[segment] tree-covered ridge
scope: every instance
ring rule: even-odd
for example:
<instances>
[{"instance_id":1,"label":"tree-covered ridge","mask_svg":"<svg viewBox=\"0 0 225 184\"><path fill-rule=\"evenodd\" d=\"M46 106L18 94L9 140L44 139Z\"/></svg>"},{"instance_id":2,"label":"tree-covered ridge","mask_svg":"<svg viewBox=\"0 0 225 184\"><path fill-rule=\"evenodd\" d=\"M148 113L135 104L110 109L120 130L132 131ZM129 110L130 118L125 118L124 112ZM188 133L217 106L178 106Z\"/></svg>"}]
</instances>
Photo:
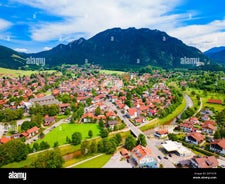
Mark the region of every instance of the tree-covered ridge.
<instances>
[{"instance_id":1,"label":"tree-covered ridge","mask_svg":"<svg viewBox=\"0 0 225 184\"><path fill-rule=\"evenodd\" d=\"M190 62L195 60L200 62L207 63L210 61L201 51L196 48L188 46L182 42L182 41L170 36L166 33L158 30L152 30L145 28L140 29L132 28L125 29L117 28L112 28L99 33L87 40L81 38L66 45L61 44L48 51L45 51L38 53L29 54L13 52L11 55L7 55L2 61L0 59L0 67L2 62L7 63L12 54L20 55L23 58L44 58L45 62L44 66L37 66L40 67L52 67L59 66L63 64L79 64L90 63L99 65L102 67L110 69L116 69L123 70L131 68L135 68L135 69L150 65L153 66L157 66L165 68L176 68L174 67L189 68L196 67L196 63ZM33 67L38 67L35 65L27 65L26 60L22 68ZM181 63L182 58L188 60L188 63ZM20 60L22 59L17 57L13 60ZM0 47L0 53L4 54ZM14 68L19 68L16 64Z\"/></svg>"}]
</instances>

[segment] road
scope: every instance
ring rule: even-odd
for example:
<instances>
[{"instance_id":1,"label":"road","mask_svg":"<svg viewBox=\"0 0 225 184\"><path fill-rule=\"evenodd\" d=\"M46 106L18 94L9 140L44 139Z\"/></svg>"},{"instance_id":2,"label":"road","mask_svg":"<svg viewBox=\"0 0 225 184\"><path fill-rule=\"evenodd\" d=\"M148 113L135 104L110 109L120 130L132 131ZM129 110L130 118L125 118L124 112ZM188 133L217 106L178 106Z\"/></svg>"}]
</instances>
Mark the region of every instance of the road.
<instances>
[{"instance_id":1,"label":"road","mask_svg":"<svg viewBox=\"0 0 225 184\"><path fill-rule=\"evenodd\" d=\"M169 160L164 158L165 155L157 148L155 142L150 140L146 137L147 145L151 150L154 156L153 156L161 165L162 163L165 168L175 168L174 164ZM121 120L123 120L125 124L126 124L136 137L138 137L139 134L142 134L146 136L140 129L132 124L129 120L130 119L125 118L122 113L118 110L116 106L110 102L106 101L107 105L111 107L113 111L116 111L118 116L119 116ZM157 158L159 157L157 156L161 156L162 158L161 160Z\"/></svg>"},{"instance_id":2,"label":"road","mask_svg":"<svg viewBox=\"0 0 225 184\"><path fill-rule=\"evenodd\" d=\"M180 119L182 114L188 107L192 107L194 105L192 99L186 94L184 94L185 102L186 100L186 105L184 109L177 117ZM170 123L171 124L175 124L176 122L176 118Z\"/></svg>"}]
</instances>

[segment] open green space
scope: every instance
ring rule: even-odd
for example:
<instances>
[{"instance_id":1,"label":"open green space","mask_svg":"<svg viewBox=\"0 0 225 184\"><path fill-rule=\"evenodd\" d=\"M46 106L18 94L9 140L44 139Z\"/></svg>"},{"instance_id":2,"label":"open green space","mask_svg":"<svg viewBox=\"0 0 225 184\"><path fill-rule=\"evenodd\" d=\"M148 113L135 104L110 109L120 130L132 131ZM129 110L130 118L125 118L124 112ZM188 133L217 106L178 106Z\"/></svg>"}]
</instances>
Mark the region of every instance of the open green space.
<instances>
[{"instance_id":1,"label":"open green space","mask_svg":"<svg viewBox=\"0 0 225 184\"><path fill-rule=\"evenodd\" d=\"M101 168L109 161L112 156L111 154L107 155L106 154L102 155L93 159L89 160L88 161L75 166L72 168Z\"/></svg>"},{"instance_id":2,"label":"open green space","mask_svg":"<svg viewBox=\"0 0 225 184\"><path fill-rule=\"evenodd\" d=\"M46 151L48 150L43 150L45 151L42 151L30 154L27 157L27 159L19 162L15 162L2 166L2 168L29 168L32 162L37 158L39 153ZM59 147L59 149L62 155L66 155L67 154L72 153L80 149L80 145L75 146L73 145L67 144L69 145L64 145Z\"/></svg>"},{"instance_id":3,"label":"open green space","mask_svg":"<svg viewBox=\"0 0 225 184\"><path fill-rule=\"evenodd\" d=\"M40 71L34 70L35 71L29 70L17 70L2 68L0 66L0 76L7 76L11 77L9 76L13 77L24 76L22 75L28 76L32 74L34 74L42 72L42 71ZM55 70L45 70L47 71L43 71L44 72L52 73L57 71Z\"/></svg>"},{"instance_id":4,"label":"open green space","mask_svg":"<svg viewBox=\"0 0 225 184\"><path fill-rule=\"evenodd\" d=\"M44 138L38 140L37 143L39 143L42 141L46 141L52 148L54 144L54 143L58 141L59 145L62 145L67 143L66 140L67 135L70 140L72 135L75 132L79 132L82 134L82 138L83 140L89 138L88 135L88 131L91 130L92 130L93 134L93 137L99 136L99 131L98 124L63 124L54 129L46 135L45 136Z\"/></svg>"},{"instance_id":5,"label":"open green space","mask_svg":"<svg viewBox=\"0 0 225 184\"><path fill-rule=\"evenodd\" d=\"M185 90L187 91L185 92L190 93L192 91L193 91L201 97L202 99L203 106L201 107L206 108L204 107L214 108L216 112L217 111L219 112L221 111L225 108L224 103L225 98L225 94L217 93L209 92L205 92L202 90L197 90L193 88L189 88ZM222 105L218 104L207 103L208 99L211 99L222 100L223 104Z\"/></svg>"},{"instance_id":6,"label":"open green space","mask_svg":"<svg viewBox=\"0 0 225 184\"><path fill-rule=\"evenodd\" d=\"M108 75L112 74L116 74L120 75L126 73L122 71L106 70L100 70L100 73L103 74L110 74Z\"/></svg>"}]
</instances>

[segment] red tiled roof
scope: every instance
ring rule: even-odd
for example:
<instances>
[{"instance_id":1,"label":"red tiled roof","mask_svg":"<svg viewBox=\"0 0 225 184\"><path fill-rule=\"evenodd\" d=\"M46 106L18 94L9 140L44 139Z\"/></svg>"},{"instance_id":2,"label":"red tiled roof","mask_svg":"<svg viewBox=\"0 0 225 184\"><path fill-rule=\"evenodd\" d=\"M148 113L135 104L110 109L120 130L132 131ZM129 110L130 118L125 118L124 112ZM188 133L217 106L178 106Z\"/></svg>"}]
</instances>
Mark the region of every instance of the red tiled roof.
<instances>
[{"instance_id":1,"label":"red tiled roof","mask_svg":"<svg viewBox=\"0 0 225 184\"><path fill-rule=\"evenodd\" d=\"M215 144L219 146L224 149L225 149L225 138L221 139L217 139L210 143L211 144Z\"/></svg>"},{"instance_id":2,"label":"red tiled roof","mask_svg":"<svg viewBox=\"0 0 225 184\"><path fill-rule=\"evenodd\" d=\"M160 135L168 134L168 130L164 129L160 130L157 130L156 133L158 133Z\"/></svg>"},{"instance_id":3,"label":"red tiled roof","mask_svg":"<svg viewBox=\"0 0 225 184\"><path fill-rule=\"evenodd\" d=\"M40 129L36 126L33 127L25 132L29 133L27 134L30 134L39 130Z\"/></svg>"},{"instance_id":4,"label":"red tiled roof","mask_svg":"<svg viewBox=\"0 0 225 184\"><path fill-rule=\"evenodd\" d=\"M151 148L147 148L141 145L137 145L137 146L133 148L131 152L133 153L131 154L134 154L138 160L140 160L144 157L147 156L151 156L152 154L151 150L149 149Z\"/></svg>"},{"instance_id":5,"label":"red tiled roof","mask_svg":"<svg viewBox=\"0 0 225 184\"><path fill-rule=\"evenodd\" d=\"M3 137L0 139L0 143L4 144L10 141L12 139L9 137Z\"/></svg>"},{"instance_id":6,"label":"red tiled roof","mask_svg":"<svg viewBox=\"0 0 225 184\"><path fill-rule=\"evenodd\" d=\"M135 113L136 111L137 113L137 109L135 108L130 108L129 110L128 108L128 112L132 117Z\"/></svg>"},{"instance_id":7,"label":"red tiled roof","mask_svg":"<svg viewBox=\"0 0 225 184\"><path fill-rule=\"evenodd\" d=\"M196 140L196 141L200 142L204 140L205 138L205 136L197 132L192 132L189 134L187 135L190 136Z\"/></svg>"},{"instance_id":8,"label":"red tiled roof","mask_svg":"<svg viewBox=\"0 0 225 184\"><path fill-rule=\"evenodd\" d=\"M206 157L194 158L192 159L197 163L199 168L216 168L218 165L219 164L217 160L214 156L204 156Z\"/></svg>"},{"instance_id":9,"label":"red tiled roof","mask_svg":"<svg viewBox=\"0 0 225 184\"><path fill-rule=\"evenodd\" d=\"M222 100L210 99L209 98L207 102L210 103L218 104L222 104Z\"/></svg>"}]
</instances>

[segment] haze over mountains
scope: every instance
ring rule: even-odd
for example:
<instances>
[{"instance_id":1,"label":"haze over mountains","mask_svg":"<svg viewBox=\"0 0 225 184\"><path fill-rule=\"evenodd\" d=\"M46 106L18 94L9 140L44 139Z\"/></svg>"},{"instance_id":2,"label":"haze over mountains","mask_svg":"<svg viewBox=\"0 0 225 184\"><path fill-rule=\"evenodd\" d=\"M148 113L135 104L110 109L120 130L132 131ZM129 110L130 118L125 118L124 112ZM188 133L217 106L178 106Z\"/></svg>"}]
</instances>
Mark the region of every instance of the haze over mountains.
<instances>
[{"instance_id":1,"label":"haze over mountains","mask_svg":"<svg viewBox=\"0 0 225 184\"><path fill-rule=\"evenodd\" d=\"M225 65L225 46L220 46L222 47L216 47L209 50L203 53L205 53L205 55L206 55L213 61L223 65Z\"/></svg>"},{"instance_id":2,"label":"haze over mountains","mask_svg":"<svg viewBox=\"0 0 225 184\"><path fill-rule=\"evenodd\" d=\"M188 64L188 65L181 64L181 58L188 58L193 59L198 58L199 61L205 63L205 64L209 62L209 58L205 55L199 49L186 45L182 41L170 36L166 33L158 30L152 30L145 28L140 29L132 28L125 29L117 28L112 28L99 33L87 40L82 38L69 43L67 45L61 44L48 51L45 51L31 54L19 53L5 47L0 46L0 66L10 68L18 68L26 65L26 58L32 57L33 58L45 58L45 67L51 67L63 64L82 64L87 63L97 64L105 68L116 69L137 68L149 65L162 67L165 68L174 68L181 67L179 68L195 67L195 65Z\"/></svg>"}]
</instances>

